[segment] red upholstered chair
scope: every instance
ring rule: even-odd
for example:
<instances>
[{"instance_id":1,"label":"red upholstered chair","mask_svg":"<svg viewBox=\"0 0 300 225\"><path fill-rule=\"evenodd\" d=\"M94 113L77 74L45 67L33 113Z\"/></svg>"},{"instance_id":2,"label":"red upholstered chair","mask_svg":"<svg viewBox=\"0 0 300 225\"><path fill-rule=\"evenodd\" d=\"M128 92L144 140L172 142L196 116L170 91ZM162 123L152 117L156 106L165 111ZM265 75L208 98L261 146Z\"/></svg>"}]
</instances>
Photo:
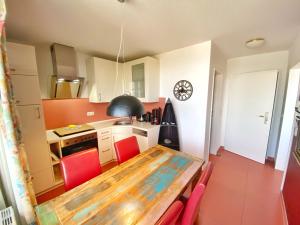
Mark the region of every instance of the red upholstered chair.
<instances>
[{"instance_id":1,"label":"red upholstered chair","mask_svg":"<svg viewBox=\"0 0 300 225\"><path fill-rule=\"evenodd\" d=\"M93 178L101 174L101 168L97 148L94 148L79 152L78 152L62 158L61 161L61 169L64 181L65 190L67 191Z\"/></svg>"},{"instance_id":2,"label":"red upholstered chair","mask_svg":"<svg viewBox=\"0 0 300 225\"><path fill-rule=\"evenodd\" d=\"M201 199L202 199L205 188L205 185L201 184L197 184L194 189L189 198L185 206L185 207L184 211L180 220L177 224L184 225L193 225L197 219L199 211Z\"/></svg>"},{"instance_id":3,"label":"red upholstered chair","mask_svg":"<svg viewBox=\"0 0 300 225\"><path fill-rule=\"evenodd\" d=\"M114 145L116 153L118 164L120 164L139 154L140 152L137 140L135 136L131 136L131 137L115 142Z\"/></svg>"},{"instance_id":4,"label":"red upholstered chair","mask_svg":"<svg viewBox=\"0 0 300 225\"><path fill-rule=\"evenodd\" d=\"M208 162L208 163L206 167L202 173L198 182L198 184L202 184L201 183L205 185L206 186L208 182L213 170L213 166L212 162Z\"/></svg>"},{"instance_id":5,"label":"red upholstered chair","mask_svg":"<svg viewBox=\"0 0 300 225\"><path fill-rule=\"evenodd\" d=\"M156 224L157 225L176 225L178 221L178 219L184 207L183 203L180 201L178 200L174 202L168 209Z\"/></svg>"}]
</instances>

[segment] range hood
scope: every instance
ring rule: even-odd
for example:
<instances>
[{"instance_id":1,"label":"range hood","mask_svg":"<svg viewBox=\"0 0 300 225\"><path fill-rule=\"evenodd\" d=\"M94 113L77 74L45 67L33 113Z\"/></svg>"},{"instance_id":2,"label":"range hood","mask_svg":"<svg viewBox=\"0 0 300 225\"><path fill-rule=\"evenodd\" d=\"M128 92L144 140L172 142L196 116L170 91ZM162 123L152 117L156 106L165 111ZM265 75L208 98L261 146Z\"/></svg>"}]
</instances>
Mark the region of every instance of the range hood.
<instances>
[{"instance_id":1,"label":"range hood","mask_svg":"<svg viewBox=\"0 0 300 225\"><path fill-rule=\"evenodd\" d=\"M80 94L83 84L84 78L79 77L77 76L76 61L76 53L74 48L72 47L55 43L50 46L51 51L54 75L51 78L51 98L63 99L68 98L79 98Z\"/></svg>"}]
</instances>

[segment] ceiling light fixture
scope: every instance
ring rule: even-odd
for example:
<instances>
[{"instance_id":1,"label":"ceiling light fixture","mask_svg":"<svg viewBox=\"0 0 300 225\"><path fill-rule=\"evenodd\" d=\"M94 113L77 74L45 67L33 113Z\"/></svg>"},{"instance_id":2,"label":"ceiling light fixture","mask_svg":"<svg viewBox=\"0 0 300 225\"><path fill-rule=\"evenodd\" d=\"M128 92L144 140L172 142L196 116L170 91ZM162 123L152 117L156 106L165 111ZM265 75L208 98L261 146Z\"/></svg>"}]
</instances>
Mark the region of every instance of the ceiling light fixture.
<instances>
[{"instance_id":1,"label":"ceiling light fixture","mask_svg":"<svg viewBox=\"0 0 300 225\"><path fill-rule=\"evenodd\" d=\"M265 39L263 38L255 38L251 39L245 42L246 47L251 48L249 49L258 48L264 45L265 41Z\"/></svg>"},{"instance_id":2,"label":"ceiling light fixture","mask_svg":"<svg viewBox=\"0 0 300 225\"><path fill-rule=\"evenodd\" d=\"M132 123L132 116L141 116L144 112L144 107L140 100L139 99L135 97L130 95L124 94L124 77L123 75L122 89L123 95L117 97L111 100L110 104L108 106L107 111L107 115L117 117L128 117L130 118L129 123ZM120 40L119 47L117 55L116 64L116 78L114 88L114 95L116 92L116 87L119 76L119 59L122 51L122 63L125 63L124 52L124 20L123 16L124 10L125 0L117 0L121 3L123 3L122 8L121 28L120 33ZM119 123L124 123L124 120Z\"/></svg>"}]
</instances>

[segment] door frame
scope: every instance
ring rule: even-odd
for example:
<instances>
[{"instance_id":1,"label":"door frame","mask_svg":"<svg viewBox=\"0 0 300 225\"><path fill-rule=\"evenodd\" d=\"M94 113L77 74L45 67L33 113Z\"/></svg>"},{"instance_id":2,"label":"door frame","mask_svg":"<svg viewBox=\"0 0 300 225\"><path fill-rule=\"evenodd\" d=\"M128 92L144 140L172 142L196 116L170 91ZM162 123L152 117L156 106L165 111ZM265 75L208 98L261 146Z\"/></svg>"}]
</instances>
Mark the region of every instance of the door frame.
<instances>
[{"instance_id":1,"label":"door frame","mask_svg":"<svg viewBox=\"0 0 300 225\"><path fill-rule=\"evenodd\" d=\"M223 93L220 103L223 107L224 103L224 75L225 74L221 73L214 68L213 75L212 83L211 100L210 120L209 129L209 139L208 150L209 154L212 154L217 155L218 151L214 152L211 151L213 135L212 133L213 129L213 122L214 118L213 116L214 110L215 96L216 86L215 88L216 80L216 76L222 76L221 92ZM222 141L221 142L223 133L222 131L223 119L223 112L224 114L223 110L222 113L220 115L221 119L220 120L221 124L220 122L220 146L218 147L221 147Z\"/></svg>"}]
</instances>

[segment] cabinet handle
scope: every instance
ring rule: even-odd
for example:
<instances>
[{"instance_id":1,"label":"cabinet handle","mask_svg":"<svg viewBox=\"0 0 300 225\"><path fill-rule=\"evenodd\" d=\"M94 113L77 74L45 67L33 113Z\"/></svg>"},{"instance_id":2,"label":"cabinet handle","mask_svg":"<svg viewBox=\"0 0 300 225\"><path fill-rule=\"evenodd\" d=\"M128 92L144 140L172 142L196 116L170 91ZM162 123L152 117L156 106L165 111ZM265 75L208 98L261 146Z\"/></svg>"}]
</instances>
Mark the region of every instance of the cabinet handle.
<instances>
[{"instance_id":1,"label":"cabinet handle","mask_svg":"<svg viewBox=\"0 0 300 225\"><path fill-rule=\"evenodd\" d=\"M40 119L41 117L40 111L39 107L36 107L36 114L37 112L36 116L37 114L37 119Z\"/></svg>"},{"instance_id":2,"label":"cabinet handle","mask_svg":"<svg viewBox=\"0 0 300 225\"><path fill-rule=\"evenodd\" d=\"M107 140L111 138L112 137L107 137L105 138L100 139L102 140Z\"/></svg>"}]
</instances>

